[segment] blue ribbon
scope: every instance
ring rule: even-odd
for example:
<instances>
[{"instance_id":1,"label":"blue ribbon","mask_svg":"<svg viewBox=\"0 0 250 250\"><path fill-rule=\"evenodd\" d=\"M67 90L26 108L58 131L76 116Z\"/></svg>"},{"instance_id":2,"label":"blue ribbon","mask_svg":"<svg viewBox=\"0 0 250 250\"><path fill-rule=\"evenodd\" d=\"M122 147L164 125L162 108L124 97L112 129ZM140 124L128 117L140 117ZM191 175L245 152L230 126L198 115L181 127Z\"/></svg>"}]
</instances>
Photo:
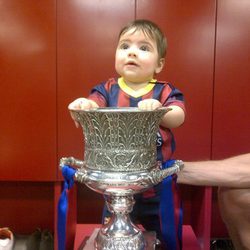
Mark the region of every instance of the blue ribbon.
<instances>
[{"instance_id":1,"label":"blue ribbon","mask_svg":"<svg viewBox=\"0 0 250 250\"><path fill-rule=\"evenodd\" d=\"M180 212L179 224L177 226L175 223L175 208L174 199L172 189L173 180L173 176L168 176L163 180L162 185L162 190L160 200L160 213L162 232L164 243L167 246L168 250L174 250L181 249L182 231L182 209L178 212ZM67 220L68 200L68 190L72 188L74 184L74 177L76 170L69 166L65 165L62 168L62 172L64 179L64 187L58 202L58 221L57 225L58 237L58 250L65 250L66 236L66 224ZM162 164L163 169L171 167L175 162L175 160L170 160ZM178 230L178 237L176 237L176 230Z\"/></svg>"},{"instance_id":2,"label":"blue ribbon","mask_svg":"<svg viewBox=\"0 0 250 250\"><path fill-rule=\"evenodd\" d=\"M76 170L69 166L65 165L62 168L62 172L64 179L64 187L58 202L58 218L57 223L58 243L58 250L65 250L66 236L66 224L67 220L68 200L68 190L73 187L74 183L74 177Z\"/></svg>"},{"instance_id":3,"label":"blue ribbon","mask_svg":"<svg viewBox=\"0 0 250 250\"><path fill-rule=\"evenodd\" d=\"M174 197L172 189L173 181L175 181L173 176L167 176L162 182L162 188L160 200L160 212L161 224L161 228L164 244L167 248L169 250L174 250L181 249L182 243L181 245L182 239L182 209L181 207L179 212L180 214L179 221L178 225L176 225L175 218L175 208ZM171 167L175 162L175 160L169 160L162 164L163 169ZM178 235L176 237L176 230Z\"/></svg>"}]
</instances>

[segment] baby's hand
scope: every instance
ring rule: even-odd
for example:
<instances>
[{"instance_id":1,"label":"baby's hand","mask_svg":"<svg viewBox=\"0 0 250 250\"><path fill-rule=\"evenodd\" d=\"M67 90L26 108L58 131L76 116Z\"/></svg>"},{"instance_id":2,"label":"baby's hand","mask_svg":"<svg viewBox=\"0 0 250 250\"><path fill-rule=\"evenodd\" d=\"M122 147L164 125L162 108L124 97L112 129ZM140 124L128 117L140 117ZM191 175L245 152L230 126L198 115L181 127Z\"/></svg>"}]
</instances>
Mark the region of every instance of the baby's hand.
<instances>
[{"instance_id":1,"label":"baby's hand","mask_svg":"<svg viewBox=\"0 0 250 250\"><path fill-rule=\"evenodd\" d=\"M100 107L93 101L85 98L78 98L68 105L68 109L71 110L77 109L88 110Z\"/></svg>"},{"instance_id":2,"label":"baby's hand","mask_svg":"<svg viewBox=\"0 0 250 250\"><path fill-rule=\"evenodd\" d=\"M138 108L142 110L154 110L162 107L162 105L158 100L154 99L147 99L140 101L138 104Z\"/></svg>"},{"instance_id":3,"label":"baby's hand","mask_svg":"<svg viewBox=\"0 0 250 250\"><path fill-rule=\"evenodd\" d=\"M68 105L68 109L71 110L80 109L84 110L88 110L100 107L93 101L85 98L79 98L77 99ZM75 124L77 128L81 125L74 119L74 117L70 111L70 114L75 123Z\"/></svg>"}]
</instances>

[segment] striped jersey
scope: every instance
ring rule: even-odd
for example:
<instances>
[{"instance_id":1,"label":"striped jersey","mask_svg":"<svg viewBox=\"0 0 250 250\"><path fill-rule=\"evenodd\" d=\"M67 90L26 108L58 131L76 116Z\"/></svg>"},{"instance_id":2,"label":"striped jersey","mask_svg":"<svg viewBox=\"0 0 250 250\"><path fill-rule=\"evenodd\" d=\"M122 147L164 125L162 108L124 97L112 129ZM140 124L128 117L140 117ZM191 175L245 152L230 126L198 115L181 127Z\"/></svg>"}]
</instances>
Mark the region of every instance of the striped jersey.
<instances>
[{"instance_id":1,"label":"striped jersey","mask_svg":"<svg viewBox=\"0 0 250 250\"><path fill-rule=\"evenodd\" d=\"M141 89L135 91L128 86L125 82L123 78L112 78L107 81L103 82L92 89L90 96L87 98L94 101L101 107L137 107L139 101L146 99L155 99L161 102L162 106L167 107L170 105L178 106L185 110L183 94L177 89L169 83L155 80L151 80L147 86ZM170 129L160 126L159 133L158 131L156 145L157 143L157 160L164 162L170 159L175 149L175 142L174 137Z\"/></svg>"}]
</instances>

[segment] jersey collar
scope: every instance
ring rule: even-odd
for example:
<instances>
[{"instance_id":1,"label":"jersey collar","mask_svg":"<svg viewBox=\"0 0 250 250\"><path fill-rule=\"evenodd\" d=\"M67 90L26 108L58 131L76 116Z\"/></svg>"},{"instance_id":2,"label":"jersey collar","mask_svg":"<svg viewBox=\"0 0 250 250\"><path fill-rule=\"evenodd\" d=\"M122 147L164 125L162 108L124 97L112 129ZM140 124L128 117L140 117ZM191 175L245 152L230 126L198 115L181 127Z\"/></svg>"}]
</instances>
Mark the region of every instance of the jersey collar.
<instances>
[{"instance_id":1,"label":"jersey collar","mask_svg":"<svg viewBox=\"0 0 250 250\"><path fill-rule=\"evenodd\" d=\"M136 90L131 89L125 82L123 77L119 77L121 78L118 78L118 84L119 86L124 92L133 97L136 98L140 97L148 93L153 89L155 85L156 79L153 79L143 88Z\"/></svg>"}]
</instances>

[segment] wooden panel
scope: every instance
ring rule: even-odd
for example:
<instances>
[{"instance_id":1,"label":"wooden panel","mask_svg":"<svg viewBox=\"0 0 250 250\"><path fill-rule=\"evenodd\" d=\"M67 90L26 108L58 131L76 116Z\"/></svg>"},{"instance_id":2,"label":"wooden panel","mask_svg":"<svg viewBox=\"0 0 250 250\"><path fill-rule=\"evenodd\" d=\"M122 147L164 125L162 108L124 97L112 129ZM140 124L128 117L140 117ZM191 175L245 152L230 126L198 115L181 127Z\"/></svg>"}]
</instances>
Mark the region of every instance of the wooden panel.
<instances>
[{"instance_id":1,"label":"wooden panel","mask_svg":"<svg viewBox=\"0 0 250 250\"><path fill-rule=\"evenodd\" d=\"M213 158L218 159L250 151L250 135L249 130L250 118L249 114L250 110L250 101L249 97L250 89L250 27L250 2L246 0L235 1L231 0L219 0L218 5L217 34L216 47L215 89L214 98L214 113L213 136Z\"/></svg>"},{"instance_id":2,"label":"wooden panel","mask_svg":"<svg viewBox=\"0 0 250 250\"><path fill-rule=\"evenodd\" d=\"M81 223L101 223L102 219L102 215L104 204L104 198L101 194L89 189L86 185L78 184L77 193L78 202L77 207L78 207L77 212L77 221Z\"/></svg>"},{"instance_id":3,"label":"wooden panel","mask_svg":"<svg viewBox=\"0 0 250 250\"><path fill-rule=\"evenodd\" d=\"M1 227L9 227L14 233L19 234L29 234L33 232L36 228L45 229L49 229L52 233L54 229L53 225L54 219L53 187L53 183L44 182L40 183L30 182L1 182L0 197L1 214L0 219L0 223Z\"/></svg>"},{"instance_id":4,"label":"wooden panel","mask_svg":"<svg viewBox=\"0 0 250 250\"><path fill-rule=\"evenodd\" d=\"M73 0L71 1L58 1L58 152L59 158L66 156L72 156L83 159L83 137L81 129L76 129L67 109L68 104L76 98L87 96L91 88L98 83L116 75L114 65L115 51L118 38L118 34L123 25L134 18L135 8L135 0L99 1L100 0L83 1ZM77 204L78 222L83 224L85 221L94 222L98 216L100 222L103 203L103 197L88 188L83 184L79 184L84 192L79 192ZM92 204L91 208L88 204Z\"/></svg>"},{"instance_id":5,"label":"wooden panel","mask_svg":"<svg viewBox=\"0 0 250 250\"><path fill-rule=\"evenodd\" d=\"M203 1L191 1L159 0L152 1L148 0L139 0L137 6L137 18L143 18L150 19L158 24L166 35L168 40L168 48L165 69L157 78L171 82L184 93L186 101L187 117L184 125L173 131L175 135L177 145L175 157L186 161L188 160L209 159L211 152L212 103L213 99L213 78L214 56L215 24L216 2L207 0ZM210 237L211 190L207 188L189 187L185 186L181 187L184 210L184 223L190 223L194 229L196 234L200 241L201 246L205 249L209 249Z\"/></svg>"},{"instance_id":6,"label":"wooden panel","mask_svg":"<svg viewBox=\"0 0 250 250\"><path fill-rule=\"evenodd\" d=\"M9 1L1 1L0 15L1 19L0 23L1 81L0 144L0 180L53 180L56 176L55 166L56 160L56 63L56 40L55 5L54 1L37 1L29 0L23 1L11 0Z\"/></svg>"},{"instance_id":7,"label":"wooden panel","mask_svg":"<svg viewBox=\"0 0 250 250\"><path fill-rule=\"evenodd\" d=\"M184 93L186 101L187 113L186 123L181 127L175 130L177 145L176 156L185 160L210 159L211 135L212 100L213 88L213 72L214 50L215 24L215 2L208 0L201 1L197 0L193 1L157 0L153 1L149 0L139 0L137 6L137 18L143 18L150 19L158 24L162 29L166 35L168 40L168 48L165 69L158 78L164 80L171 82Z\"/></svg>"},{"instance_id":8,"label":"wooden panel","mask_svg":"<svg viewBox=\"0 0 250 250\"><path fill-rule=\"evenodd\" d=\"M134 18L134 9L135 7L134 0L102 1L95 0L89 1L81 1L77 0L69 1L58 1L58 142L59 158L65 156L72 156L83 159L83 138L81 129L76 129L67 109L68 104L75 99L79 97L86 97L89 93L90 89L98 83L116 75L114 65L115 51L120 29L127 22Z\"/></svg>"},{"instance_id":9,"label":"wooden panel","mask_svg":"<svg viewBox=\"0 0 250 250\"><path fill-rule=\"evenodd\" d=\"M250 118L249 114L250 110L250 101L249 97L250 91L250 71L249 73L250 65L250 2L246 0L232 1L234 0L219 0L218 5L217 32L216 47L215 76L213 128L213 136L212 159L220 159L234 155L250 152L250 135L249 130ZM217 196L217 190L214 190L214 194L212 220L212 225L216 224L218 226L212 228L212 237L227 237L227 231L218 211Z\"/></svg>"}]
</instances>

